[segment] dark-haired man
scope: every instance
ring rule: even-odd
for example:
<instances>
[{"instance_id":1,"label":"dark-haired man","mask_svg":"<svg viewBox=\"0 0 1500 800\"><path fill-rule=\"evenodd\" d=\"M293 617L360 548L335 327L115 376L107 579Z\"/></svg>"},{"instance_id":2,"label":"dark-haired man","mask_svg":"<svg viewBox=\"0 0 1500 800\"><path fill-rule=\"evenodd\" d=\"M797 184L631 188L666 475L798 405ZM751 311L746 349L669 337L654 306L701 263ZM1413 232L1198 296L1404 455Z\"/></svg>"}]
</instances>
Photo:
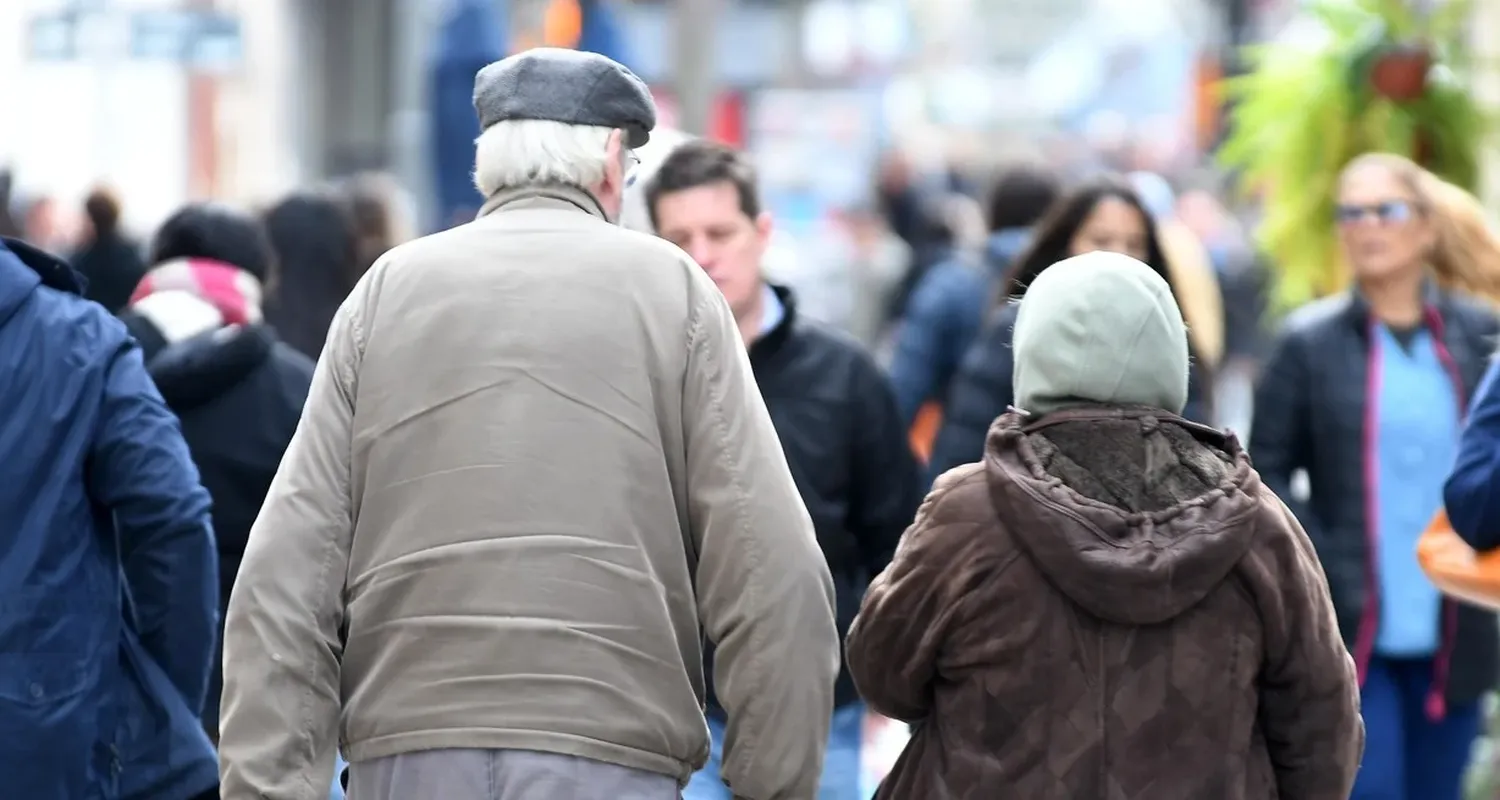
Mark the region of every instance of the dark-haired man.
<instances>
[{"instance_id":1,"label":"dark-haired man","mask_svg":"<svg viewBox=\"0 0 1500 800\"><path fill-rule=\"evenodd\" d=\"M816 534L835 580L839 635L846 633L869 581L885 567L921 499L919 476L888 381L866 352L854 340L798 316L794 296L785 288L767 283L760 267L772 228L770 215L761 208L754 168L741 152L713 142L693 141L679 146L660 166L646 190L646 203L657 234L686 250L726 296L748 350L753 372L780 438L796 485L813 519ZM865 712L847 675L841 674L835 689L835 708L819 797L828 800L860 797L860 750ZM714 800L731 796L718 777L726 717L710 691L708 715L714 744L709 764L693 778L684 795L689 800Z\"/></svg>"}]
</instances>

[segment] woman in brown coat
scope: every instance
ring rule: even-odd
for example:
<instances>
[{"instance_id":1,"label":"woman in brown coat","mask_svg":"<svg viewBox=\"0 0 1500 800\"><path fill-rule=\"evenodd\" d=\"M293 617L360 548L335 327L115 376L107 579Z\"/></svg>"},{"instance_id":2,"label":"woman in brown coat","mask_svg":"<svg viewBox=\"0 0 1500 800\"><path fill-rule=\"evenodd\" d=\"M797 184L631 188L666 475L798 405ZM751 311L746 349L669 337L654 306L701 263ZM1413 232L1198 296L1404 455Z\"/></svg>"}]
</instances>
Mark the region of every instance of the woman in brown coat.
<instances>
[{"instance_id":1,"label":"woman in brown coat","mask_svg":"<svg viewBox=\"0 0 1500 800\"><path fill-rule=\"evenodd\" d=\"M957 468L940 478L890 565L870 588L847 642L847 666L872 710L916 725L913 738L877 797L907 800L1347 800L1364 743L1355 670L1338 632L1324 576L1308 538L1282 502L1263 485L1234 437L1179 418L1187 394L1188 352L1185 326L1167 283L1148 267L1123 255L1095 253L1059 262L1036 279L1023 299L1014 335L1017 409L991 427L984 462Z\"/></svg>"}]
</instances>

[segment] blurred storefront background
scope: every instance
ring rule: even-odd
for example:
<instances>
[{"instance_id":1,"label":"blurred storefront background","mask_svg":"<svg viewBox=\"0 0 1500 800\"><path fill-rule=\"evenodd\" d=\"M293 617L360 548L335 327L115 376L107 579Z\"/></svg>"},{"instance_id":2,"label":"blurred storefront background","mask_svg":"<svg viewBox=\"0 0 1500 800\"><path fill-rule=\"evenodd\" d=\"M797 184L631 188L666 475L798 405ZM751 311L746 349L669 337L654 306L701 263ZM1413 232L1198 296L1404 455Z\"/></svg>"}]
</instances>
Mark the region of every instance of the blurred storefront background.
<instances>
[{"instance_id":1,"label":"blurred storefront background","mask_svg":"<svg viewBox=\"0 0 1500 800\"><path fill-rule=\"evenodd\" d=\"M1107 157L1130 141L1132 166L1180 169L1202 159L1217 122L1216 100L1202 88L1221 73L1230 41L1268 36L1296 11L1294 0L695 0L6 0L0 7L0 91L9 111L0 120L0 164L13 166L19 191L75 200L102 178L130 197L129 223L148 227L186 198L212 196L254 202L315 179L370 169L392 170L415 193L429 227L443 224L475 202L465 183L473 133L466 90L475 65L523 47L549 43L600 50L627 63L658 91L667 124L686 124L756 151L773 204L789 234L805 234L826 222L832 211L867 203L878 160L893 150L922 161L982 168L1029 149L1074 147ZM1500 25L1475 25L1476 36L1500 37ZM1497 0L1480 0L1477 13L1495 16Z\"/></svg>"}]
</instances>

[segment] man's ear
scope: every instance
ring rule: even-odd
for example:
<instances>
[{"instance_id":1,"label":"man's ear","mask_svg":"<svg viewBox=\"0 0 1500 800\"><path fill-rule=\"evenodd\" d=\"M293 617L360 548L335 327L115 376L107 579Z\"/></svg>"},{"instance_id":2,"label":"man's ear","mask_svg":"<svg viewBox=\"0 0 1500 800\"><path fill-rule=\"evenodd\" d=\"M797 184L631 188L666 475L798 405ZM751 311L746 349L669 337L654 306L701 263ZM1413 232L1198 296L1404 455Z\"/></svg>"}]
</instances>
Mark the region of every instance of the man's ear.
<instances>
[{"instance_id":1,"label":"man's ear","mask_svg":"<svg viewBox=\"0 0 1500 800\"><path fill-rule=\"evenodd\" d=\"M767 211L761 211L755 219L755 225L759 238L768 242L774 230L774 225L772 215Z\"/></svg>"},{"instance_id":2,"label":"man's ear","mask_svg":"<svg viewBox=\"0 0 1500 800\"><path fill-rule=\"evenodd\" d=\"M604 183L611 190L623 192L626 178L626 166L624 162L624 148L623 130L615 129L609 133L606 143L606 153Z\"/></svg>"}]
</instances>

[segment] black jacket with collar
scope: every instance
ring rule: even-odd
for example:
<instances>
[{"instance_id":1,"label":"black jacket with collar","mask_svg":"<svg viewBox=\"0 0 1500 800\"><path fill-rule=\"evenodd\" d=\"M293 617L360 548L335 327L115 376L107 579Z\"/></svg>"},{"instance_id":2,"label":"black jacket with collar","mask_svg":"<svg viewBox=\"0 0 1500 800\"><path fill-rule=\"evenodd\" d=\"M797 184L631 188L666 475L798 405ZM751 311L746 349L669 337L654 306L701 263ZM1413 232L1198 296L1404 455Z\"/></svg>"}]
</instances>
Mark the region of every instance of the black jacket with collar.
<instances>
[{"instance_id":1,"label":"black jacket with collar","mask_svg":"<svg viewBox=\"0 0 1500 800\"><path fill-rule=\"evenodd\" d=\"M213 500L212 518L219 557L221 627L231 590L254 522L296 428L310 387L316 363L280 340L273 329L263 324L221 328L170 345L146 318L127 310L120 317L141 345L151 375L164 400L180 420L184 436L203 483ZM216 734L223 665L216 659L203 721L211 734Z\"/></svg>"},{"instance_id":2,"label":"black jacket with collar","mask_svg":"<svg viewBox=\"0 0 1500 800\"><path fill-rule=\"evenodd\" d=\"M1363 675L1379 623L1379 587L1375 577L1374 532L1369 514L1375 500L1367 470L1373 456L1370 412L1371 336L1377 324L1363 298L1352 292L1318 301L1291 314L1257 384L1249 452L1265 483L1291 506L1314 543L1327 576L1341 632ZM1464 604L1444 602L1443 643L1435 659L1433 711L1441 700L1454 705L1472 702L1496 683L1500 637L1493 614ZM1483 374L1500 328L1494 311L1473 298L1432 288L1426 295L1425 326L1433 335L1465 408ZM1308 502L1293 502L1291 478L1298 469L1306 472L1310 489Z\"/></svg>"},{"instance_id":3,"label":"black jacket with collar","mask_svg":"<svg viewBox=\"0 0 1500 800\"><path fill-rule=\"evenodd\" d=\"M793 293L780 286L773 288L785 311L779 323L748 348L752 369L786 455L789 467L810 516L835 583L839 636L847 634L869 582L887 566L901 536L913 520L923 495L918 469L887 378L864 348L850 337L812 321L799 318ZM841 707L858 698L851 679L841 672L834 700ZM709 707L722 718L723 713L713 695L710 675Z\"/></svg>"}]
</instances>

